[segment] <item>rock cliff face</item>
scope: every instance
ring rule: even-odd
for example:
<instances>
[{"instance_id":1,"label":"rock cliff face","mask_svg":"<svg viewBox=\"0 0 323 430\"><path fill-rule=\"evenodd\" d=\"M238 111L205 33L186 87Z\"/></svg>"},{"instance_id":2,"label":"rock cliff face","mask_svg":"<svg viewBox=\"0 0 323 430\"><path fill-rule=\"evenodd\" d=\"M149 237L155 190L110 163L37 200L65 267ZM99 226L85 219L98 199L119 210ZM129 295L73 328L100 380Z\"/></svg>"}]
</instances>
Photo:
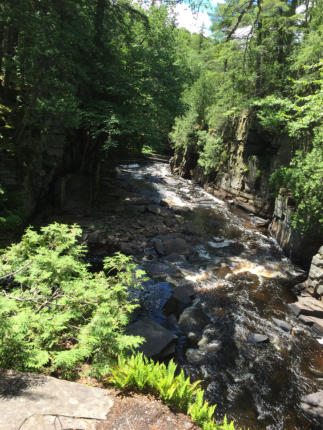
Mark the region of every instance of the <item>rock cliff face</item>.
<instances>
[{"instance_id":1,"label":"rock cliff face","mask_svg":"<svg viewBox=\"0 0 323 430\"><path fill-rule=\"evenodd\" d=\"M245 111L237 120L227 124L223 132L224 147L226 156L216 170L206 175L198 164L198 156L197 149L193 146L189 147L184 150L178 149L170 162L173 173L178 174L186 178L191 178L201 184L208 192L228 200L233 200L239 206L247 210L264 217L273 218L270 228L271 233L275 236L287 255L295 262L309 268L311 258L320 246L319 238L306 238L301 236L292 228L290 223L293 209L289 198L281 196L274 200L269 184L269 179L274 170L284 165L288 165L295 149L290 138L284 135L276 136L271 135L262 128L250 112Z\"/></svg>"}]
</instances>

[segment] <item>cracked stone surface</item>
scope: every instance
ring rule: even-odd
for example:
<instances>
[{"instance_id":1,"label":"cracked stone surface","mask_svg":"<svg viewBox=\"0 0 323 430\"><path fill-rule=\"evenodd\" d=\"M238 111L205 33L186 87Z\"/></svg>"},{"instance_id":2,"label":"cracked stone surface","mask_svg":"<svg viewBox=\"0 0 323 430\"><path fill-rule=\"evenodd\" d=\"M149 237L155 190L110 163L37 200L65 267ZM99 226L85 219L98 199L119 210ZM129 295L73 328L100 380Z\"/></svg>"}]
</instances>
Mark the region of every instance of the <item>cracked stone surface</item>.
<instances>
[{"instance_id":1,"label":"cracked stone surface","mask_svg":"<svg viewBox=\"0 0 323 430\"><path fill-rule=\"evenodd\" d=\"M52 377L12 371L0 371L0 430L50 430L68 428L76 428L80 430L89 430L95 427L100 421L105 419L114 402L113 397L106 394L105 390L76 383L57 379Z\"/></svg>"}]
</instances>

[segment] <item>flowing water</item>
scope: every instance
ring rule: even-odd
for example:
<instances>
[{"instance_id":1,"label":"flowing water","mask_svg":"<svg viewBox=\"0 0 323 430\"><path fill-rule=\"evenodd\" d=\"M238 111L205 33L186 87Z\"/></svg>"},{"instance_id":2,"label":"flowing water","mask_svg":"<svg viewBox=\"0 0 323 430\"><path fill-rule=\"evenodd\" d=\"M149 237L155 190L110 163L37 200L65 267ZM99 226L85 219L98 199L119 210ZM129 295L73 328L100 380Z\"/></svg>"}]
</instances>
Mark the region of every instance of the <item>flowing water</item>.
<instances>
[{"instance_id":1,"label":"flowing water","mask_svg":"<svg viewBox=\"0 0 323 430\"><path fill-rule=\"evenodd\" d=\"M174 267L180 272L181 286L186 282L195 288L194 306L208 317L201 326L198 340L191 333L184 347L178 348L176 356L177 362L194 379L203 379L207 398L212 403L217 403L216 416L220 420L225 413L243 428L262 429L319 429L304 416L299 406L301 396L322 389L323 363L322 347L307 327L298 322L287 306L295 300L290 290L305 274L286 258L273 238L263 229L257 229L255 217L230 206L206 192L191 181L172 176L168 165L156 162L146 165L123 166L119 178L150 200L173 208L175 213L180 214L189 229L183 233L191 248L191 256L171 259L153 254L164 267ZM268 336L268 341L258 343L251 337L255 334ZM273 317L288 324L282 327ZM143 266L147 265L147 259L141 258ZM171 275L167 280L171 282Z\"/></svg>"}]
</instances>

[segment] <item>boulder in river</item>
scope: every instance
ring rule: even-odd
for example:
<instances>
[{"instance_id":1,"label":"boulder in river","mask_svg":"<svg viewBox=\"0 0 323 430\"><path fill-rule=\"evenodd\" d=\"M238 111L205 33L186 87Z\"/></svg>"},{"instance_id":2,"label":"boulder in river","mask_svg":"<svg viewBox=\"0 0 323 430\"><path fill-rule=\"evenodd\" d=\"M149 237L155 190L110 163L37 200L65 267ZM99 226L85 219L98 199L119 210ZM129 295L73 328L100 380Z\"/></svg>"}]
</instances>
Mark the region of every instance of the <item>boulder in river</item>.
<instances>
[{"instance_id":1,"label":"boulder in river","mask_svg":"<svg viewBox=\"0 0 323 430\"><path fill-rule=\"evenodd\" d=\"M166 315L175 314L173 315L179 316L182 311L191 304L193 295L195 294L194 291L191 287L178 287L173 289L174 290L172 295L164 306L163 311Z\"/></svg>"},{"instance_id":2,"label":"boulder in river","mask_svg":"<svg viewBox=\"0 0 323 430\"><path fill-rule=\"evenodd\" d=\"M319 424L323 424L323 390L316 392L302 397L301 402L301 407L303 411L312 416L316 418L321 423Z\"/></svg>"},{"instance_id":3,"label":"boulder in river","mask_svg":"<svg viewBox=\"0 0 323 430\"><path fill-rule=\"evenodd\" d=\"M292 326L288 323L283 320L281 320L276 318L272 318L273 322L279 327L288 332L290 332L292 328Z\"/></svg>"},{"instance_id":4,"label":"boulder in river","mask_svg":"<svg viewBox=\"0 0 323 430\"><path fill-rule=\"evenodd\" d=\"M147 317L145 317L140 319L134 323L129 325L127 329L127 334L144 337L146 340L143 344L139 346L138 350L144 353L145 356L150 357L158 358L160 357L165 358L165 351L174 351L170 346L177 338L173 333L168 330Z\"/></svg>"},{"instance_id":5,"label":"boulder in river","mask_svg":"<svg viewBox=\"0 0 323 430\"><path fill-rule=\"evenodd\" d=\"M176 238L172 239L164 240L163 245L165 254L168 255L175 253L176 254L186 255L190 254L191 250L189 246L185 240L181 238Z\"/></svg>"},{"instance_id":6,"label":"boulder in river","mask_svg":"<svg viewBox=\"0 0 323 430\"><path fill-rule=\"evenodd\" d=\"M269 339L268 336L262 334L254 333L250 335L247 341L248 343L257 344L261 343L268 342Z\"/></svg>"}]
</instances>

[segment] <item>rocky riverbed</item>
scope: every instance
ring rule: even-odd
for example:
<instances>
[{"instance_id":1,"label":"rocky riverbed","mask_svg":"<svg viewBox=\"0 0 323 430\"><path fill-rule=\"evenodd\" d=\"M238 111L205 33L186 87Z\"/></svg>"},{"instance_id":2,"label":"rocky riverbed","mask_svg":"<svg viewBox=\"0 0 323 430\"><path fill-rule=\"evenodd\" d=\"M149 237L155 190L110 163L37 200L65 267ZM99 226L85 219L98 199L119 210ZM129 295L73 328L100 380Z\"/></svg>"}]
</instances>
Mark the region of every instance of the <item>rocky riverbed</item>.
<instances>
[{"instance_id":1,"label":"rocky riverbed","mask_svg":"<svg viewBox=\"0 0 323 430\"><path fill-rule=\"evenodd\" d=\"M305 281L307 275L287 259L267 232L268 221L248 214L214 197L190 181L172 176L166 163L152 162L140 165L135 163L119 165L116 176L107 175L102 181L93 211L84 210L84 206L72 203L73 213L63 215L64 221L77 222L83 226L84 237L90 248L89 258L94 268L99 268L103 257L116 251L132 255L139 268L144 269L151 280L142 281L143 289L132 293L142 306L135 314L128 331L146 336L145 354L166 360L172 356L192 379L203 379L208 401L217 404L217 418L221 419L225 413L244 428L263 429L291 429L320 428L319 417L304 407L304 396L322 390L323 362L321 340L322 334L314 331L309 323L297 317L289 305L297 300L291 288Z\"/></svg>"}]
</instances>

